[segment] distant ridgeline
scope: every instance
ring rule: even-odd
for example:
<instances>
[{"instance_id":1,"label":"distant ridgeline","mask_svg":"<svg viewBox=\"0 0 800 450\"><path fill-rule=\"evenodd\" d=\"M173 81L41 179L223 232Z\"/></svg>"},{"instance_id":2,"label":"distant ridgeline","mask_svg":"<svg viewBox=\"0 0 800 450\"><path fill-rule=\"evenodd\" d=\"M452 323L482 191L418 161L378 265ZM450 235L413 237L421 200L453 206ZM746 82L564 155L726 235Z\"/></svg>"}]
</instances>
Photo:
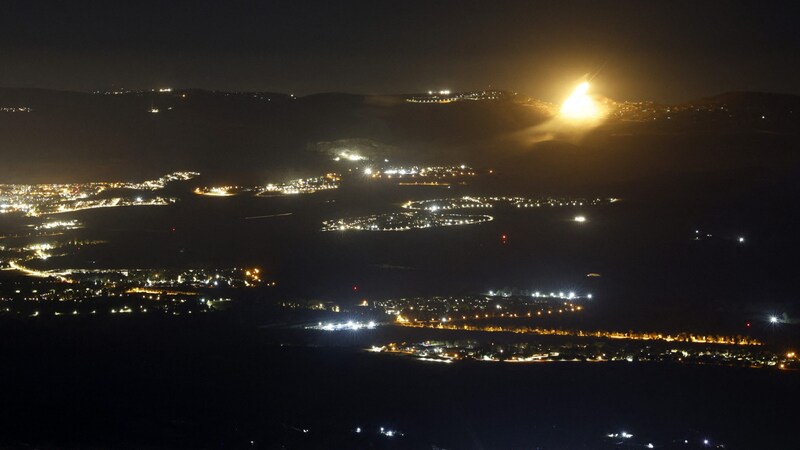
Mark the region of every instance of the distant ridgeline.
<instances>
[{"instance_id":1,"label":"distant ridgeline","mask_svg":"<svg viewBox=\"0 0 800 450\"><path fill-rule=\"evenodd\" d=\"M294 170L324 174L331 156L353 146L372 147L393 163L413 162L434 165L462 160L478 166L509 170L527 165L513 159L538 142L556 140L573 145L574 139L560 135L560 130L540 134L535 128L558 115L558 105L500 89L458 92L442 91L408 95L358 95L335 93L298 96L267 92L236 93L162 87L148 91L106 90L95 93L0 88L0 154L11 155L0 168L0 181L7 183L52 183L68 172L72 179L88 179L150 176L154 168L165 172L191 166L204 173L222 172L226 174L248 172L255 179L279 176ZM677 134L689 131L706 132L710 129L733 133L751 130L794 135L800 130L800 96L756 93L731 93L676 105L664 105L651 102L619 102L602 98L608 112L603 127L591 135L579 136L581 146L616 145L596 138L605 135ZM537 161L544 173L547 161Z\"/></svg>"}]
</instances>

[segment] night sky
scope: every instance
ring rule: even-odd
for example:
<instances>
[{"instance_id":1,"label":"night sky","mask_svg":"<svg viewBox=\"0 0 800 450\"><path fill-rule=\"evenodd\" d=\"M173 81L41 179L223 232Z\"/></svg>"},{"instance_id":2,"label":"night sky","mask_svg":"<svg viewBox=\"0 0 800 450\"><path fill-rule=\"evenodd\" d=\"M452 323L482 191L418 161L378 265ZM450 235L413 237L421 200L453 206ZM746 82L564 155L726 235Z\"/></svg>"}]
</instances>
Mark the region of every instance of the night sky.
<instances>
[{"instance_id":1,"label":"night sky","mask_svg":"<svg viewBox=\"0 0 800 450\"><path fill-rule=\"evenodd\" d=\"M404 93L439 89L468 90L495 87L559 102L582 75L600 71L594 81L596 91L617 99L649 99L675 102L730 91L745 90L798 93L800 33L789 3L698 1L573 2L405 1L324 2L210 1L178 2L58 2L4 1L0 18L0 86L49 88L88 91L118 87L142 89L164 86L241 91L275 91L303 95L317 92Z\"/></svg>"}]
</instances>

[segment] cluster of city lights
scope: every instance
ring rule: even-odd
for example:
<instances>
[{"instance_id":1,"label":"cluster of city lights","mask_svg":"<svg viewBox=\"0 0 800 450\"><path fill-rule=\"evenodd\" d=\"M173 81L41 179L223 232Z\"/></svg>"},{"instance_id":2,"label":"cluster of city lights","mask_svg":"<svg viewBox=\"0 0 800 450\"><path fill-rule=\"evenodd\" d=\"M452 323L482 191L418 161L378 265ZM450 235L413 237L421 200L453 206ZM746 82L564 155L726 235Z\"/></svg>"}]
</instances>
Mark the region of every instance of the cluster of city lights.
<instances>
[{"instance_id":1,"label":"cluster of city lights","mask_svg":"<svg viewBox=\"0 0 800 450\"><path fill-rule=\"evenodd\" d=\"M366 160L368 157L363 156L356 152L346 149L338 152L336 156L332 159L337 162L342 161L356 162Z\"/></svg>"},{"instance_id":2,"label":"cluster of city lights","mask_svg":"<svg viewBox=\"0 0 800 450\"><path fill-rule=\"evenodd\" d=\"M627 442L634 438L634 435L625 431L621 431L619 432L609 433L605 435L608 438L617 441L617 445L623 445L627 448L644 447L642 448L653 449L657 446L651 442L646 441L638 443ZM680 443L687 445L693 441L698 444L700 444L704 447L712 447L712 444L711 440L707 438L701 438L699 439L695 438L690 441L690 439L683 439L673 440L673 442ZM715 443L713 447L718 448L726 448L725 444Z\"/></svg>"},{"instance_id":3,"label":"cluster of city lights","mask_svg":"<svg viewBox=\"0 0 800 450\"><path fill-rule=\"evenodd\" d=\"M377 179L381 178L392 179L417 178L440 179L446 179L456 177L473 176L477 175L474 169L463 164L456 166L428 166L424 167L416 166L395 166L375 168L371 167L364 168L363 173L369 177Z\"/></svg>"},{"instance_id":4,"label":"cluster of city lights","mask_svg":"<svg viewBox=\"0 0 800 450\"><path fill-rule=\"evenodd\" d=\"M376 328L378 324L374 321L364 322L350 320L346 322L320 322L316 325L312 326L307 326L306 329L320 330L325 331L357 331L363 329L371 330Z\"/></svg>"},{"instance_id":5,"label":"cluster of city lights","mask_svg":"<svg viewBox=\"0 0 800 450\"><path fill-rule=\"evenodd\" d=\"M36 225L32 225L33 229L38 231L51 230L71 230L80 228L83 226L81 222L73 219L74 220L49 221Z\"/></svg>"},{"instance_id":6,"label":"cluster of city lights","mask_svg":"<svg viewBox=\"0 0 800 450\"><path fill-rule=\"evenodd\" d=\"M153 191L163 189L169 182L190 180L200 174L193 172L175 172L163 176L157 179L140 182L96 182L65 184L4 184L0 185L0 213L10 213L19 212L29 216L36 216L71 212L87 209L127 206L161 206L171 204L178 200L171 198L155 197L147 200L141 197L128 197L96 198L102 192L113 189L120 190L146 190Z\"/></svg>"},{"instance_id":7,"label":"cluster of city lights","mask_svg":"<svg viewBox=\"0 0 800 450\"><path fill-rule=\"evenodd\" d=\"M328 220L323 222L323 231L345 231L349 230L366 231L404 231L445 226L468 225L491 221L495 218L489 215L465 214L445 214L444 211L494 208L497 205L507 205L519 208L550 206L591 206L612 203L619 200L612 198L606 199L598 198L589 200L573 198L550 198L533 199L518 197L483 197L463 196L465 197L431 200L409 201L403 204L403 208L412 211L380 214L343 219ZM573 219L578 223L586 222L586 216L577 216Z\"/></svg>"},{"instance_id":8,"label":"cluster of city lights","mask_svg":"<svg viewBox=\"0 0 800 450\"><path fill-rule=\"evenodd\" d=\"M158 293L178 289L185 289L227 287L239 288L244 287L251 287L263 285L272 286L275 282L263 280L260 268L233 268L219 269L63 269L59 273L74 282L91 282L100 283L105 286L126 286L130 292L154 292Z\"/></svg>"},{"instance_id":9,"label":"cluster of city lights","mask_svg":"<svg viewBox=\"0 0 800 450\"><path fill-rule=\"evenodd\" d=\"M415 229L425 229L429 228L478 224L493 220L492 216L484 215L436 214L421 211L412 211L408 212L398 212L324 221L321 231L407 231Z\"/></svg>"},{"instance_id":10,"label":"cluster of city lights","mask_svg":"<svg viewBox=\"0 0 800 450\"><path fill-rule=\"evenodd\" d=\"M562 207L571 207L594 206L614 203L620 200L616 198L599 198L589 199L565 197L548 197L536 198L514 197L494 197L465 196L461 197L428 200L410 201L403 204L403 208L417 210L438 211L468 209L486 209L504 205L519 208ZM585 221L585 217L581 220L575 219L579 221Z\"/></svg>"},{"instance_id":11,"label":"cluster of city lights","mask_svg":"<svg viewBox=\"0 0 800 450\"><path fill-rule=\"evenodd\" d=\"M395 316L396 323L403 324L412 323L416 324L424 323L436 327L439 323L470 322L502 318L541 318L557 316L561 314L577 313L584 310L583 306L578 304L580 299L592 299L591 294L580 296L573 293L549 296L537 293L514 295L491 291L485 295L440 296L408 297L373 300L374 308L381 309L386 315Z\"/></svg>"},{"instance_id":12,"label":"cluster of city lights","mask_svg":"<svg viewBox=\"0 0 800 450\"><path fill-rule=\"evenodd\" d=\"M237 186L216 186L214 187L197 187L192 191L198 195L225 197L236 195L240 193L248 190L249 189Z\"/></svg>"},{"instance_id":13,"label":"cluster of city lights","mask_svg":"<svg viewBox=\"0 0 800 450\"><path fill-rule=\"evenodd\" d=\"M510 343L500 343L469 339L453 340L429 340L417 342L390 343L368 348L370 352L395 354L410 356L427 361L450 362L464 360L517 363L576 362L609 363L654 362L684 364L704 364L758 368L771 368L783 370L800 370L800 366L794 354L780 354L763 347L727 345L723 346L716 345L712 346L689 343L648 343L633 341L604 341L600 339L588 339L582 342L558 340L541 340Z\"/></svg>"},{"instance_id":14,"label":"cluster of city lights","mask_svg":"<svg viewBox=\"0 0 800 450\"><path fill-rule=\"evenodd\" d=\"M625 432L626 431L623 431L619 433L611 433L607 435L607 437L612 438L618 438L629 439L633 437L633 435Z\"/></svg>"},{"instance_id":15,"label":"cluster of city lights","mask_svg":"<svg viewBox=\"0 0 800 450\"><path fill-rule=\"evenodd\" d=\"M0 107L0 113L29 113L33 111L33 109L29 107L23 107Z\"/></svg>"},{"instance_id":16,"label":"cluster of city lights","mask_svg":"<svg viewBox=\"0 0 800 450\"><path fill-rule=\"evenodd\" d=\"M276 282L264 280L259 268L197 269L68 269L57 271L38 271L23 267L12 261L9 268L33 277L43 278L17 290L9 295L0 295L0 301L25 300L21 303L14 303L15 310L6 309L8 313L39 317L42 310L58 316L65 315L93 314L99 311L114 314L161 312L178 315L212 311L226 308L233 301L228 295L235 289L276 286ZM41 258L54 247L48 243L30 246L32 251L42 253Z\"/></svg>"},{"instance_id":17,"label":"cluster of city lights","mask_svg":"<svg viewBox=\"0 0 800 450\"><path fill-rule=\"evenodd\" d=\"M582 295L576 294L574 291L566 292L561 291L557 293L555 292L544 293L537 291L530 293L530 297L541 298L548 298L570 299L570 300L583 298L588 299L592 299L593 295L589 293ZM499 291L490 290L488 293L489 296L510 297L510 294Z\"/></svg>"},{"instance_id":18,"label":"cluster of city lights","mask_svg":"<svg viewBox=\"0 0 800 450\"><path fill-rule=\"evenodd\" d=\"M257 195L262 196L273 195L277 194L282 195L307 194L325 190L338 189L341 179L340 175L335 173L328 173L321 177L303 178L290 180L284 183L271 183L261 188Z\"/></svg>"},{"instance_id":19,"label":"cluster of city lights","mask_svg":"<svg viewBox=\"0 0 800 450\"><path fill-rule=\"evenodd\" d=\"M292 179L282 183L272 183L262 186L249 187L228 185L224 186L196 187L193 192L198 195L217 197L228 197L254 191L256 196L308 194L320 191L335 189L339 188L341 178L339 174L333 173L328 173L323 176L319 177Z\"/></svg>"},{"instance_id":20,"label":"cluster of city lights","mask_svg":"<svg viewBox=\"0 0 800 450\"><path fill-rule=\"evenodd\" d=\"M447 103L459 101L470 101L495 100L508 98L510 94L503 91L492 90L461 92L452 92L448 89L436 91L431 90L427 92L427 95L418 95L407 97L406 101L412 103Z\"/></svg>"}]
</instances>

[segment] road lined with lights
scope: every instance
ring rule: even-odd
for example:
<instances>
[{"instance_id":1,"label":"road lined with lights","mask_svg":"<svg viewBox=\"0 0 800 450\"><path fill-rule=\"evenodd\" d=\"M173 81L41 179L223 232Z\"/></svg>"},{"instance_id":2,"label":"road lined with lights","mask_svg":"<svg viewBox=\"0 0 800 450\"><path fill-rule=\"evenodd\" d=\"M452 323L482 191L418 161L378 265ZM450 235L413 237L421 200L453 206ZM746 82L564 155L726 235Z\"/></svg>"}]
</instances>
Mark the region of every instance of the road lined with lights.
<instances>
[{"instance_id":1,"label":"road lined with lights","mask_svg":"<svg viewBox=\"0 0 800 450\"><path fill-rule=\"evenodd\" d=\"M523 334L565 336L627 340L679 342L702 344L712 344L750 346L762 346L762 342L754 338L745 336L704 335L685 332L677 333L642 332L626 331L628 332L599 330L576 330L513 325L492 325L480 326L468 324L454 324L447 321L440 321L435 323L417 322L410 321L399 315L395 321L399 325L410 327L452 330L513 333Z\"/></svg>"}]
</instances>

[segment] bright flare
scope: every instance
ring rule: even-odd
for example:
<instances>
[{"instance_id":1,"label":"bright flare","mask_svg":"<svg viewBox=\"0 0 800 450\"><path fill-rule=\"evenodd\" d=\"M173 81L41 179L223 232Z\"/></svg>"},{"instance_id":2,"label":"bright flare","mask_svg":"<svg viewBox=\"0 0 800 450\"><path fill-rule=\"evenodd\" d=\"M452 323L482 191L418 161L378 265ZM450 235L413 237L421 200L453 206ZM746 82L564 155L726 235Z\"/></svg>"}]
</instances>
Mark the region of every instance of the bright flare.
<instances>
[{"instance_id":1,"label":"bright flare","mask_svg":"<svg viewBox=\"0 0 800 450\"><path fill-rule=\"evenodd\" d=\"M588 93L589 86L589 82L583 82L578 85L570 96L564 102L559 113L564 117L573 120L588 120L597 118L600 114L599 108Z\"/></svg>"}]
</instances>

